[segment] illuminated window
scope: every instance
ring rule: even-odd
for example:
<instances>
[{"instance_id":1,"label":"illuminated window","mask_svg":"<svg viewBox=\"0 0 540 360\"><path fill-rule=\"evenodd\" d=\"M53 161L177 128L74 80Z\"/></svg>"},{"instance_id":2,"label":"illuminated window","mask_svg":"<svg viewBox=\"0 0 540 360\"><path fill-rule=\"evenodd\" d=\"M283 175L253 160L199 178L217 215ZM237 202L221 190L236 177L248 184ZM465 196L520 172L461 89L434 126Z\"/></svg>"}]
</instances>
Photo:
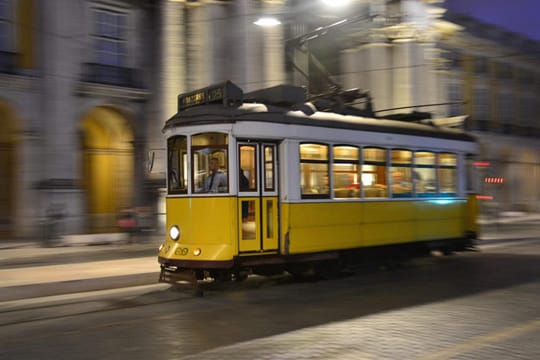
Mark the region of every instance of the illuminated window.
<instances>
[{"instance_id":1,"label":"illuminated window","mask_svg":"<svg viewBox=\"0 0 540 360\"><path fill-rule=\"evenodd\" d=\"M328 147L327 145L319 144L300 144L301 187L301 193L303 198L315 197L324 198L329 197L329 170Z\"/></svg>"},{"instance_id":2,"label":"illuminated window","mask_svg":"<svg viewBox=\"0 0 540 360\"><path fill-rule=\"evenodd\" d=\"M170 194L179 193L187 193L187 141L185 136L177 136L172 138L168 139L168 189Z\"/></svg>"},{"instance_id":3,"label":"illuminated window","mask_svg":"<svg viewBox=\"0 0 540 360\"><path fill-rule=\"evenodd\" d=\"M275 150L275 146L265 145L264 148L264 154L263 152L264 158L264 191L272 191L276 190L275 181L274 163L275 153L274 155Z\"/></svg>"},{"instance_id":4,"label":"illuminated window","mask_svg":"<svg viewBox=\"0 0 540 360\"><path fill-rule=\"evenodd\" d=\"M256 145L251 145L243 144L239 146L239 153L240 155L239 160L240 164L239 175L239 187L240 191L257 191L257 176L256 172L257 166L256 162L257 160L257 149Z\"/></svg>"},{"instance_id":5,"label":"illuminated window","mask_svg":"<svg viewBox=\"0 0 540 360\"><path fill-rule=\"evenodd\" d=\"M340 146L333 146L333 177L334 197L339 198L356 198L360 196L359 167L359 151L357 147L340 145Z\"/></svg>"},{"instance_id":6,"label":"illuminated window","mask_svg":"<svg viewBox=\"0 0 540 360\"><path fill-rule=\"evenodd\" d=\"M457 172L456 168L457 164L456 155L449 153L439 154L439 192L440 196L457 196Z\"/></svg>"},{"instance_id":7,"label":"illuminated window","mask_svg":"<svg viewBox=\"0 0 540 360\"><path fill-rule=\"evenodd\" d=\"M363 189L364 197L368 198L379 197L386 197L387 193L386 158L387 150L379 148L366 148L362 149L363 159L361 179Z\"/></svg>"},{"instance_id":8,"label":"illuminated window","mask_svg":"<svg viewBox=\"0 0 540 360\"><path fill-rule=\"evenodd\" d=\"M412 151L396 149L391 151L391 191L392 197L412 197Z\"/></svg>"},{"instance_id":9,"label":"illuminated window","mask_svg":"<svg viewBox=\"0 0 540 360\"><path fill-rule=\"evenodd\" d=\"M228 135L221 133L204 133L192 136L192 142L191 146L192 152L192 188L194 193L224 193L228 192Z\"/></svg>"},{"instance_id":10,"label":"illuminated window","mask_svg":"<svg viewBox=\"0 0 540 360\"><path fill-rule=\"evenodd\" d=\"M436 154L432 152L422 151L415 152L414 167L412 177L416 193L418 197L431 197L437 195L437 191Z\"/></svg>"}]
</instances>

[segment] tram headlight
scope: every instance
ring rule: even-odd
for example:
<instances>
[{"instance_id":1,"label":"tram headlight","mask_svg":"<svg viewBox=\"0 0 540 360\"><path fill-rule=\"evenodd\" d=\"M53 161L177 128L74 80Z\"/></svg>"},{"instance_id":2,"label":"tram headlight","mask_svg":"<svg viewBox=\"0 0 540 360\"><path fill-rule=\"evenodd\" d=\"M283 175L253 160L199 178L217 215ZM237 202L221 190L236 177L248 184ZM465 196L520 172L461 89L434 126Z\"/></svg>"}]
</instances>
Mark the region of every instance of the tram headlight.
<instances>
[{"instance_id":1,"label":"tram headlight","mask_svg":"<svg viewBox=\"0 0 540 360\"><path fill-rule=\"evenodd\" d=\"M201 250L200 248L197 248L193 249L193 255L195 256L199 256L201 254Z\"/></svg>"},{"instance_id":2,"label":"tram headlight","mask_svg":"<svg viewBox=\"0 0 540 360\"><path fill-rule=\"evenodd\" d=\"M178 226L174 225L172 225L169 230L169 235L171 239L175 241L179 239L180 235L180 230Z\"/></svg>"}]
</instances>

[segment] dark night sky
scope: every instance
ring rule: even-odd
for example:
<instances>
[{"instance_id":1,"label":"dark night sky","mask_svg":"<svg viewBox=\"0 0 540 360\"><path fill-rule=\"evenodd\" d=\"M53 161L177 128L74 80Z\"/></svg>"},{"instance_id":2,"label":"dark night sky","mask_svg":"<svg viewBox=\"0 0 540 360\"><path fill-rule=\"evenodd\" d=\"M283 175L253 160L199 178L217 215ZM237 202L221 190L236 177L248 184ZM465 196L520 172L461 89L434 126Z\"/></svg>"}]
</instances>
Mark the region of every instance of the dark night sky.
<instances>
[{"instance_id":1,"label":"dark night sky","mask_svg":"<svg viewBox=\"0 0 540 360\"><path fill-rule=\"evenodd\" d=\"M463 14L472 17L489 24L497 25L540 42L540 0L446 0L444 6L450 11Z\"/></svg>"}]
</instances>

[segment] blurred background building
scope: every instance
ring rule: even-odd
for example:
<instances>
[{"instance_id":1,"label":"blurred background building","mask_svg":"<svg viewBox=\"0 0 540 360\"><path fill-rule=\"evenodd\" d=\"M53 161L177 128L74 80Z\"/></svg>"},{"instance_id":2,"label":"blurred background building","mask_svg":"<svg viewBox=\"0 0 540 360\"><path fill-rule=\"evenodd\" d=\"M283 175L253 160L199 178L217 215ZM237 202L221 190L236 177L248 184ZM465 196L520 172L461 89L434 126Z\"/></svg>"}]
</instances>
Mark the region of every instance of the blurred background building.
<instances>
[{"instance_id":1,"label":"blurred background building","mask_svg":"<svg viewBox=\"0 0 540 360\"><path fill-rule=\"evenodd\" d=\"M131 208L145 227L160 230L163 223L165 146L161 133L163 122L176 112L177 94L229 79L247 91L285 83L305 86L313 95L328 92L339 87L369 89L377 116L413 111L430 112L436 117L470 114L466 126L480 138L482 153L477 162L477 181L485 214L496 215L503 211L540 212L540 124L535 117L540 101L539 43L444 11L444 1L422 0L359 0L327 2L320 0L0 0L0 238L41 236L45 222L62 218L62 233L118 232L118 216ZM253 23L264 17L281 21L273 27L259 26Z\"/></svg>"}]
</instances>

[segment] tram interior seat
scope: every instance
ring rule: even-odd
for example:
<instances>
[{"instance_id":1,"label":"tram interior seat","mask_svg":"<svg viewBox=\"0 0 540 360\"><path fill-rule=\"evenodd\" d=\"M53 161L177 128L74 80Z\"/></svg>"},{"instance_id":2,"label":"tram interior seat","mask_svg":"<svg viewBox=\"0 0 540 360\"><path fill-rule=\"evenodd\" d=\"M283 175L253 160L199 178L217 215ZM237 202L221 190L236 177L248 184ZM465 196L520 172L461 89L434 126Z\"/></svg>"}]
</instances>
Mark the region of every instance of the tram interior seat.
<instances>
[{"instance_id":1,"label":"tram interior seat","mask_svg":"<svg viewBox=\"0 0 540 360\"><path fill-rule=\"evenodd\" d=\"M334 190L334 198L356 198L360 197L359 189L342 188L338 188ZM364 197L369 198L386 197L385 189L380 187L364 187Z\"/></svg>"},{"instance_id":2,"label":"tram interior seat","mask_svg":"<svg viewBox=\"0 0 540 360\"><path fill-rule=\"evenodd\" d=\"M337 198L357 198L359 197L359 193L358 189L342 188L338 188L334 190L334 197Z\"/></svg>"},{"instance_id":3,"label":"tram interior seat","mask_svg":"<svg viewBox=\"0 0 540 360\"><path fill-rule=\"evenodd\" d=\"M381 197L385 197L385 189L380 187L365 187L364 190L364 197L368 198Z\"/></svg>"}]
</instances>

